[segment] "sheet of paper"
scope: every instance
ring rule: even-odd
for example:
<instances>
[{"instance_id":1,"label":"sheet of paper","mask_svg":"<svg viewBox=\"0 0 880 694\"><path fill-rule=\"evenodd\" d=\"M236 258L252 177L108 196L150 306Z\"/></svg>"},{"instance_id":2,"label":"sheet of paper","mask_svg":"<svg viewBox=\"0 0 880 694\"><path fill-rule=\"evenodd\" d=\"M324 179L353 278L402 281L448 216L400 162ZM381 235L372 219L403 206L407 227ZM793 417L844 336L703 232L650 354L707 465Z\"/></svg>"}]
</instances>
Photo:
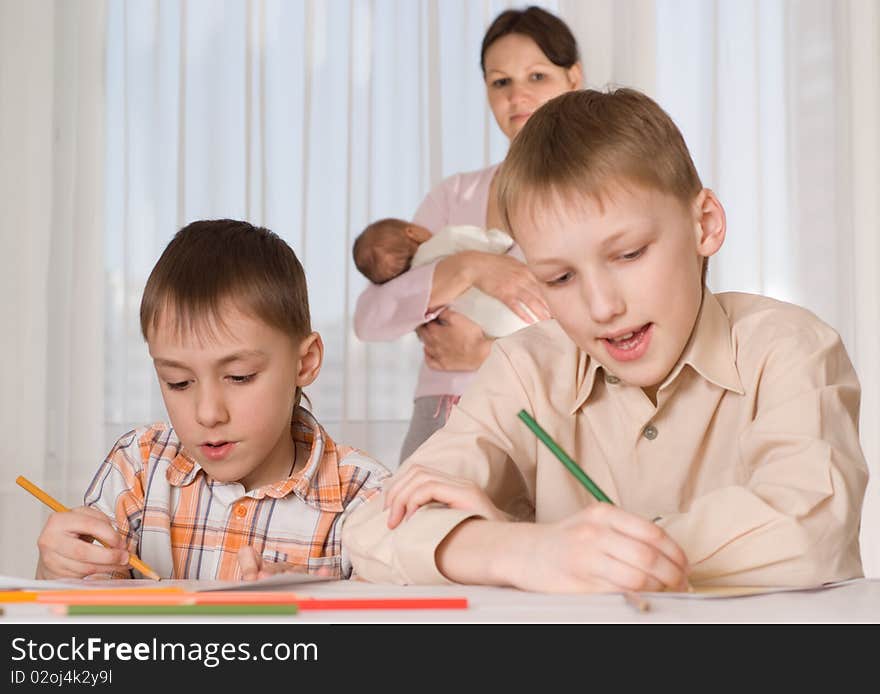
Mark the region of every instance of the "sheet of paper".
<instances>
[{"instance_id":1,"label":"sheet of paper","mask_svg":"<svg viewBox=\"0 0 880 694\"><path fill-rule=\"evenodd\" d=\"M693 599L714 599L735 598L786 592L809 592L830 589L865 579L859 578L845 581L808 586L783 586L779 587L763 586L698 586L691 592L672 592L640 593L645 596L660 598Z\"/></svg>"},{"instance_id":2,"label":"sheet of paper","mask_svg":"<svg viewBox=\"0 0 880 694\"><path fill-rule=\"evenodd\" d=\"M222 590L246 591L279 589L302 584L337 580L328 577L296 572L288 572L270 576L264 579L252 581L185 581L181 583L192 584L191 590L199 592ZM164 585L167 581L162 581L159 585Z\"/></svg>"}]
</instances>

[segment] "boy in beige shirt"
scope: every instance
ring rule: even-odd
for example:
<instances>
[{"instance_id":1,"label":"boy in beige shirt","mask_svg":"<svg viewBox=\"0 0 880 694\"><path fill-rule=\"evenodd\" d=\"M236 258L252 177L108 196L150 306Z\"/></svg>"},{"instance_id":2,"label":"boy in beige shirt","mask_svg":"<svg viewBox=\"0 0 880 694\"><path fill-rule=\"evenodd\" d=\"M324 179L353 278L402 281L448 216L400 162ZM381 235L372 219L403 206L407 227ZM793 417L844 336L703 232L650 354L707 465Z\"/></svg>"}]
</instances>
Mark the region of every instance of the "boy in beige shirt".
<instances>
[{"instance_id":1,"label":"boy in beige shirt","mask_svg":"<svg viewBox=\"0 0 880 694\"><path fill-rule=\"evenodd\" d=\"M505 585L543 591L683 590L688 585L810 585L862 576L858 537L867 470L858 437L859 382L837 333L805 309L760 296L737 293L712 294L705 286L706 260L720 249L726 233L725 213L715 193L703 187L679 130L658 104L634 90L605 93L588 90L560 95L534 114L512 144L498 180L499 205L507 227L542 286L554 318L500 340L443 428L426 441L375 498L355 513L343 532L357 574L371 581L406 583L454 582ZM615 503L598 503L516 416L525 408Z\"/></svg>"}]
</instances>

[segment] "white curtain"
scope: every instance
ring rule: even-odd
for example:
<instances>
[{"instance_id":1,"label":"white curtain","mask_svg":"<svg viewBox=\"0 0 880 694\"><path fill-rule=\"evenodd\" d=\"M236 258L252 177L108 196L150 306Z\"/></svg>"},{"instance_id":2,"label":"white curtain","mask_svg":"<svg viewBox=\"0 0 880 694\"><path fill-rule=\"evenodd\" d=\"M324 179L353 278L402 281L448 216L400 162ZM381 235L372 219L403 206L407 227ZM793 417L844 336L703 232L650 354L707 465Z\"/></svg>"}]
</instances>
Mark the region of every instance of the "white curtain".
<instances>
[{"instance_id":1,"label":"white curtain","mask_svg":"<svg viewBox=\"0 0 880 694\"><path fill-rule=\"evenodd\" d=\"M36 539L48 510L13 483L17 475L23 475L63 502L77 506L102 454L104 443L102 304L103 187L104 135L104 3L94 0L80 3L0 0L0 199L2 246L0 257L0 370L0 420L4 433L0 442L0 574L32 575L36 561Z\"/></svg>"},{"instance_id":2,"label":"white curtain","mask_svg":"<svg viewBox=\"0 0 880 694\"><path fill-rule=\"evenodd\" d=\"M877 201L880 187L880 4L874 0L718 0L714 2L661 0L656 1L656 96L682 128L705 184L717 191L728 212L728 237L722 250L710 263L709 282L713 289L762 293L806 306L841 333L860 378L862 386L861 439L874 478L880 474L880 367L880 284L877 269L880 258L880 208ZM862 552L867 574L880 575L880 506L876 481L870 481L862 524Z\"/></svg>"},{"instance_id":3,"label":"white curtain","mask_svg":"<svg viewBox=\"0 0 880 694\"><path fill-rule=\"evenodd\" d=\"M444 176L501 160L507 147L485 104L479 69L479 45L487 24L510 3L485 0L126 0L22 3L0 0L0 177L4 216L4 304L0 359L4 374L0 421L17 435L3 441L4 500L25 495L11 484L16 473L30 474L71 504L78 503L85 482L114 439L128 428L165 415L136 320L142 286L154 261L176 229L193 219L229 216L268 226L288 240L307 268L314 327L323 334L327 350L325 368L309 395L330 433L393 464L408 418L420 353L414 337L387 344L361 344L351 332L351 311L364 282L350 262L350 242L362 226L378 216L410 216L426 191ZM880 296L877 192L880 188L880 31L877 0L561 0L538 3L563 16L580 41L588 86L633 85L656 97L681 126L705 184L717 190L728 211L728 241L710 266L712 288L755 291L804 304L840 331L863 382L862 441L874 475L880 463L880 366ZM3 573L30 573L33 545L42 516L30 500L3 516ZM863 552L867 572L880 575L880 514L872 481L863 524Z\"/></svg>"}]
</instances>

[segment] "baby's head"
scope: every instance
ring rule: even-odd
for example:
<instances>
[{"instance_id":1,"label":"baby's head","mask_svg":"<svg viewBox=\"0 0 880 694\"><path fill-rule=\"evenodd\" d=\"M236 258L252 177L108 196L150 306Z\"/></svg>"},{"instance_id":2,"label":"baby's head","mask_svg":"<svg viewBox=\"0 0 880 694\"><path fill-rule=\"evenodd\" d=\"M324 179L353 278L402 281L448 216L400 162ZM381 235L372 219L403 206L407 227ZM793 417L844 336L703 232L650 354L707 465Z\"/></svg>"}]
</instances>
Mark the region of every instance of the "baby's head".
<instances>
[{"instance_id":1,"label":"baby's head","mask_svg":"<svg viewBox=\"0 0 880 694\"><path fill-rule=\"evenodd\" d=\"M311 330L306 280L302 266L290 246L271 231L240 221L224 219L193 222L179 231L164 250L149 277L142 298L140 314L141 328L156 370L168 415L185 449L215 479L224 482L241 481L248 489L289 476L295 456L290 430L293 413L302 395L301 389L314 381L321 367L323 348L319 334Z\"/></svg>"},{"instance_id":2,"label":"baby's head","mask_svg":"<svg viewBox=\"0 0 880 694\"><path fill-rule=\"evenodd\" d=\"M606 93L590 90L567 93L546 103L530 118L512 144L498 177L498 202L501 215L540 284L553 314L572 339L613 373L630 384L642 386L650 396L672 370L687 344L701 307L707 259L722 246L726 227L724 211L714 192L703 187L680 131L656 102L633 89L620 89Z\"/></svg>"},{"instance_id":3,"label":"baby's head","mask_svg":"<svg viewBox=\"0 0 880 694\"><path fill-rule=\"evenodd\" d=\"M353 246L353 256L355 264L359 271L373 283L382 284L409 270L414 255L419 245L431 237L431 232L425 228L402 219L386 218L369 224L356 239Z\"/></svg>"}]
</instances>

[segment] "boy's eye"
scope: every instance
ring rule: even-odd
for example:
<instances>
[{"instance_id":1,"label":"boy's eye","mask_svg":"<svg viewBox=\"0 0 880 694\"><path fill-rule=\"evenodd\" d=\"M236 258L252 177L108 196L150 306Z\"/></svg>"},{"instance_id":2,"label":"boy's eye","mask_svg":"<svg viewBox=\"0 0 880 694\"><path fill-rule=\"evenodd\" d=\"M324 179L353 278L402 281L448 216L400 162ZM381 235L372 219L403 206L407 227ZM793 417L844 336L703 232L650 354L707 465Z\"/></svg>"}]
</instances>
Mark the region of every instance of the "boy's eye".
<instances>
[{"instance_id":1,"label":"boy's eye","mask_svg":"<svg viewBox=\"0 0 880 694\"><path fill-rule=\"evenodd\" d=\"M632 252L624 254L620 256L623 260L634 260L640 257L645 251L647 247L644 247Z\"/></svg>"},{"instance_id":2,"label":"boy's eye","mask_svg":"<svg viewBox=\"0 0 880 694\"><path fill-rule=\"evenodd\" d=\"M572 278L573 274L570 272L566 272L551 279L546 281L545 284L552 287L560 286L568 282Z\"/></svg>"},{"instance_id":3,"label":"boy's eye","mask_svg":"<svg viewBox=\"0 0 880 694\"><path fill-rule=\"evenodd\" d=\"M505 86L509 83L509 78L500 78L491 82L491 86L495 88L501 88Z\"/></svg>"},{"instance_id":4,"label":"boy's eye","mask_svg":"<svg viewBox=\"0 0 880 694\"><path fill-rule=\"evenodd\" d=\"M229 375L228 377L230 381L236 384L242 384L250 382L256 375L256 373L245 375Z\"/></svg>"},{"instance_id":5,"label":"boy's eye","mask_svg":"<svg viewBox=\"0 0 880 694\"><path fill-rule=\"evenodd\" d=\"M179 382L166 382L167 387L172 390L183 390L189 385L190 381L181 381Z\"/></svg>"},{"instance_id":6,"label":"boy's eye","mask_svg":"<svg viewBox=\"0 0 880 694\"><path fill-rule=\"evenodd\" d=\"M540 81L544 79L545 79L546 75L544 73L536 72L537 73L532 73L531 77L532 81Z\"/></svg>"}]
</instances>

